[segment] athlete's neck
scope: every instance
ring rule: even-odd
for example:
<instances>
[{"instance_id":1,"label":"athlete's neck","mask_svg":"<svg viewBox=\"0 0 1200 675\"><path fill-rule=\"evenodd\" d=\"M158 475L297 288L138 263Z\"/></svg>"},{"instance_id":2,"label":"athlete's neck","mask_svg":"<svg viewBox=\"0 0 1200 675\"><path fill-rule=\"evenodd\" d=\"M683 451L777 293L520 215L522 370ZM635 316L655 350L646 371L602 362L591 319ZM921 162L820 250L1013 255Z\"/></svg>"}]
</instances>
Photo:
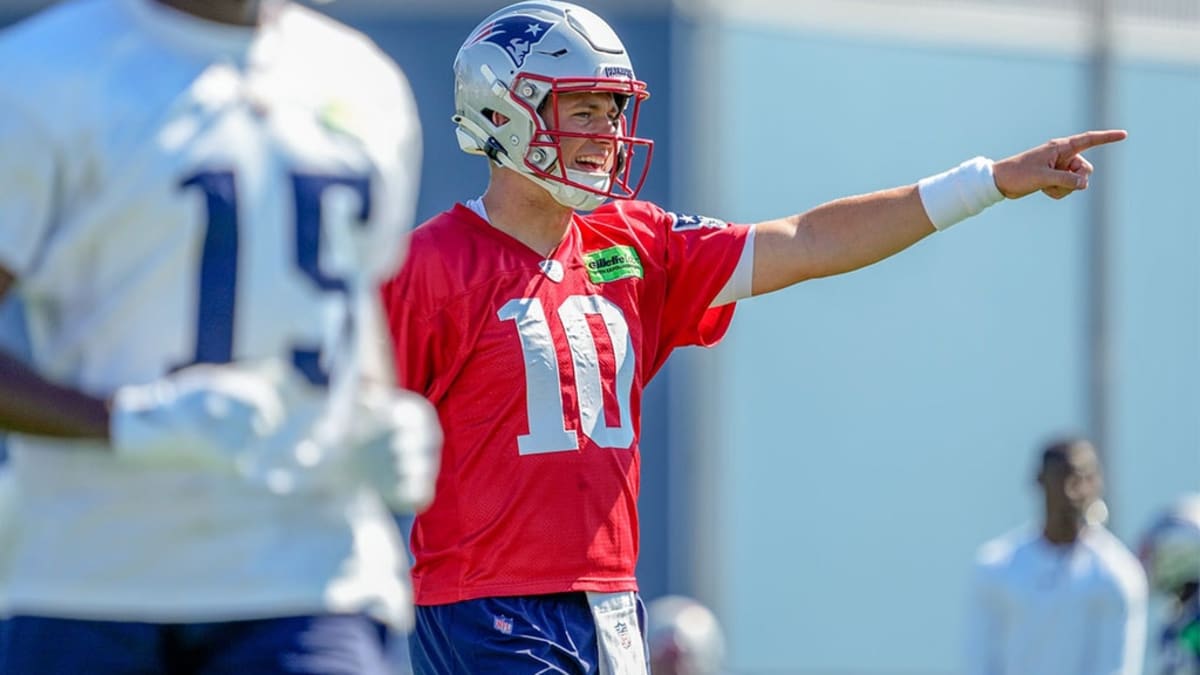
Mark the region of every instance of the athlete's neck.
<instances>
[{"instance_id":1,"label":"athlete's neck","mask_svg":"<svg viewBox=\"0 0 1200 675\"><path fill-rule=\"evenodd\" d=\"M549 257L565 237L570 227L573 211L559 203L544 189L526 178L509 169L493 169L489 185L482 198L491 225L518 240L544 257Z\"/></svg>"},{"instance_id":2,"label":"athlete's neck","mask_svg":"<svg viewBox=\"0 0 1200 675\"><path fill-rule=\"evenodd\" d=\"M1072 516L1063 515L1059 517L1048 517L1044 526L1043 535L1046 540L1055 545L1070 545L1076 542L1085 525L1083 519Z\"/></svg>"},{"instance_id":3,"label":"athlete's neck","mask_svg":"<svg viewBox=\"0 0 1200 675\"><path fill-rule=\"evenodd\" d=\"M261 19L261 0L155 0L159 3L206 20L225 24L241 26L255 26L259 24Z\"/></svg>"}]
</instances>

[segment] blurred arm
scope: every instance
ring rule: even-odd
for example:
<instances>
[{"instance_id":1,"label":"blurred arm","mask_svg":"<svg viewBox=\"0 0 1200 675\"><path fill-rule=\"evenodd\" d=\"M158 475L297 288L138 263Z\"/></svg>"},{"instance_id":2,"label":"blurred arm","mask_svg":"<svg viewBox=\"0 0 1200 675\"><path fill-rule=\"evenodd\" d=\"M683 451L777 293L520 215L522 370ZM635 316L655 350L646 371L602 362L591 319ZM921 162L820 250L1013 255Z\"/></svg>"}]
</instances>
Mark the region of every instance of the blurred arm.
<instances>
[{"instance_id":1,"label":"blurred arm","mask_svg":"<svg viewBox=\"0 0 1200 675\"><path fill-rule=\"evenodd\" d=\"M43 378L10 354L0 351L0 429L21 433L66 438L108 439L109 434L109 411L105 401L53 383ZM16 280L10 272L0 266L0 300Z\"/></svg>"},{"instance_id":2,"label":"blurred arm","mask_svg":"<svg viewBox=\"0 0 1200 675\"><path fill-rule=\"evenodd\" d=\"M1092 647L1094 651L1094 665L1093 672L1105 675L1140 675L1144 659L1147 625L1147 593L1144 578L1123 583L1111 602L1106 604L1104 613L1096 618L1097 623L1096 642Z\"/></svg>"}]
</instances>

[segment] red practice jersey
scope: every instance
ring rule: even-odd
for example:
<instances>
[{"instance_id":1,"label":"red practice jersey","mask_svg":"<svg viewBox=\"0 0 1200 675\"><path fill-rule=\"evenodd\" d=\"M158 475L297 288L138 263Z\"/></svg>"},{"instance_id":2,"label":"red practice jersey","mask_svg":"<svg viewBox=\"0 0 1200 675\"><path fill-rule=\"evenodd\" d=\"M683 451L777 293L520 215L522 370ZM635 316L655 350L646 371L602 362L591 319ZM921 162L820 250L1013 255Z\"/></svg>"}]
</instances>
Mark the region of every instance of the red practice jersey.
<instances>
[{"instance_id":1,"label":"red practice jersey","mask_svg":"<svg viewBox=\"0 0 1200 675\"><path fill-rule=\"evenodd\" d=\"M567 237L548 260L459 204L416 229L404 267L383 289L402 386L428 397L438 410L445 438L436 496L430 507L416 518L412 539L416 603L434 605L476 598L578 591L636 591L640 409L643 388L678 345L712 345L725 334L735 306L709 307L737 266L750 228L692 216L676 216L646 202L619 201L575 218Z\"/></svg>"}]
</instances>

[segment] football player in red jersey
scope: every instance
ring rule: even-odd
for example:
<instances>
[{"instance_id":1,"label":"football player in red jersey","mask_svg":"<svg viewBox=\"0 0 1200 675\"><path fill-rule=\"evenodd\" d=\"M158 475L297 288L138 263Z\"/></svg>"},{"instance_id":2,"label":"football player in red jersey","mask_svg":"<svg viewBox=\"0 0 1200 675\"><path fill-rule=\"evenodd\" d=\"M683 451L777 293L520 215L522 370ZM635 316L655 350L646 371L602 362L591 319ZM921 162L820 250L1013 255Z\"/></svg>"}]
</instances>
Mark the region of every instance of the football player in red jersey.
<instances>
[{"instance_id":1,"label":"football player in red jersey","mask_svg":"<svg viewBox=\"0 0 1200 675\"><path fill-rule=\"evenodd\" d=\"M1123 131L1090 132L1050 142L999 162L978 158L913 185L838 200L797 215L748 226L673 214L636 198L653 144L636 136L639 105L648 95L616 33L597 15L573 4L548 0L518 3L490 15L468 36L455 61L456 130L463 150L489 158L490 183L483 197L457 205L417 228L405 267L384 289L401 383L433 401L445 430L443 460L433 504L416 519L412 541L418 622L412 648L419 673L524 672L645 673L646 667L634 573L637 554L638 439L643 388L677 346L715 344L730 324L735 300L872 264L1000 200L1043 190L1057 199L1086 186L1092 168L1079 152L1126 136Z\"/></svg>"}]
</instances>

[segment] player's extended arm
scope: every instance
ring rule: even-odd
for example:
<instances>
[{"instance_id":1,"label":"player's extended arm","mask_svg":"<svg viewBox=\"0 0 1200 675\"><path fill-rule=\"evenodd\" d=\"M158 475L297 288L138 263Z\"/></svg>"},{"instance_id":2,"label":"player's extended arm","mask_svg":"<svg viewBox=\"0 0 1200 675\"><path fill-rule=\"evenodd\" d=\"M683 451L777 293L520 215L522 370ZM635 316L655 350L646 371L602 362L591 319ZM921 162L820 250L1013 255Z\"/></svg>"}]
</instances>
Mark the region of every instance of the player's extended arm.
<instances>
[{"instance_id":1,"label":"player's extended arm","mask_svg":"<svg viewBox=\"0 0 1200 675\"><path fill-rule=\"evenodd\" d=\"M936 231L933 218L927 209L917 184L832 201L801 214L756 224L753 284L753 295L770 292L805 280L843 273L867 266L897 253ZM1122 140L1128 135L1122 130L1086 132L1054 140L991 164L995 187L1004 198L1016 199L1041 190L1056 200L1086 187L1093 167L1080 154L1089 148ZM937 213L942 229L968 214L956 216L951 207L948 222L944 213ZM958 186L942 182L940 193L955 195Z\"/></svg>"},{"instance_id":2,"label":"player's extended arm","mask_svg":"<svg viewBox=\"0 0 1200 675\"><path fill-rule=\"evenodd\" d=\"M109 410L104 400L94 398L80 392L51 383L10 355L0 351L0 430L44 436L101 440L109 437Z\"/></svg>"},{"instance_id":3,"label":"player's extended arm","mask_svg":"<svg viewBox=\"0 0 1200 675\"><path fill-rule=\"evenodd\" d=\"M37 435L70 438L108 439L109 411L105 401L50 382L9 354L0 351L0 429ZM0 299L14 283L14 275L0 267Z\"/></svg>"}]
</instances>

